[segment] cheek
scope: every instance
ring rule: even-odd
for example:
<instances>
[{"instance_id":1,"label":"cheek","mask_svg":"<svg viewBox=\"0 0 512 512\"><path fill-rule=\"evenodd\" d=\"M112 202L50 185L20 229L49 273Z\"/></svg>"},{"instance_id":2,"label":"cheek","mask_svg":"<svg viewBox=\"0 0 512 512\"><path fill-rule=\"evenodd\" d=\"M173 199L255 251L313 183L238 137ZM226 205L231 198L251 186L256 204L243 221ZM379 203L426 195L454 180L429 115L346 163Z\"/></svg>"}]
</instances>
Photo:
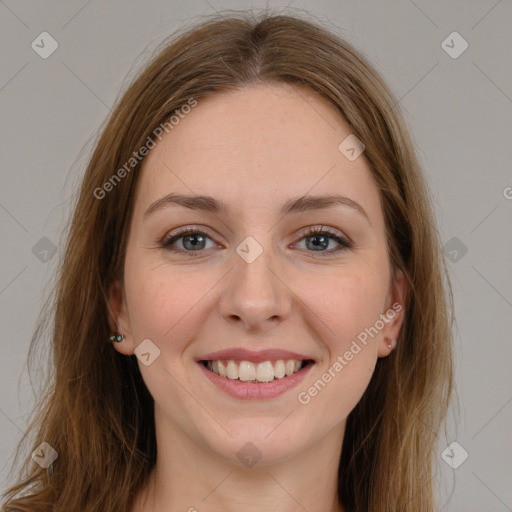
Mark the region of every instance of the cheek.
<instances>
[{"instance_id":1,"label":"cheek","mask_svg":"<svg viewBox=\"0 0 512 512\"><path fill-rule=\"evenodd\" d=\"M156 267L137 265L126 268L126 279L127 295L130 299L129 303L130 321L133 334L137 343L145 338L153 339L157 345L163 346L169 339L173 340L172 346L177 348L181 339L185 338L183 330L191 326L198 310L197 305L213 285L206 283L207 279L201 279L197 274L189 274L185 272L173 271L164 265Z\"/></svg>"},{"instance_id":2,"label":"cheek","mask_svg":"<svg viewBox=\"0 0 512 512\"><path fill-rule=\"evenodd\" d=\"M387 286L387 274L370 272L367 268L356 271L347 268L339 272L333 272L329 276L317 277L313 280L309 278L299 283L297 294L307 307L311 319L317 319L323 326L322 330L325 334L325 340L331 340L328 344L332 357L346 350L357 336L366 329L374 325L382 312ZM310 285L314 282L315 286Z\"/></svg>"},{"instance_id":3,"label":"cheek","mask_svg":"<svg viewBox=\"0 0 512 512\"><path fill-rule=\"evenodd\" d=\"M320 285L314 288L303 286L303 299L310 310L309 316L314 331L320 334L325 356L320 362L319 372L300 389L297 398L300 403L308 407L312 417L324 417L329 427L348 415L360 400L372 377L378 357L377 346L378 335L369 335L368 331L379 318L386 291L387 275L371 278L371 274L350 272L347 268L346 276L341 272L336 276L317 281Z\"/></svg>"}]
</instances>

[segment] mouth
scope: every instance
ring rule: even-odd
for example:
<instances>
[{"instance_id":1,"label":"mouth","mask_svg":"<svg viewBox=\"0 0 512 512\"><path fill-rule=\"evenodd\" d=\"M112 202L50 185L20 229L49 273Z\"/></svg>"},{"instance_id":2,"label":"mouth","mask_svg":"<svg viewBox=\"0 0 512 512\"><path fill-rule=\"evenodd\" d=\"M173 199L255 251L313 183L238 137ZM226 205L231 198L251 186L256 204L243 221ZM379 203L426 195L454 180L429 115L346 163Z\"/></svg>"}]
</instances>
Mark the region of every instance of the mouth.
<instances>
[{"instance_id":1,"label":"mouth","mask_svg":"<svg viewBox=\"0 0 512 512\"><path fill-rule=\"evenodd\" d=\"M247 360L221 359L215 360L203 360L197 361L201 364L210 372L224 379L228 379L232 381L239 381L250 384L256 384L267 383L279 380L285 380L291 376L299 373L314 364L313 359L281 359L256 362Z\"/></svg>"},{"instance_id":2,"label":"mouth","mask_svg":"<svg viewBox=\"0 0 512 512\"><path fill-rule=\"evenodd\" d=\"M272 399L289 391L298 385L316 365L317 361L310 355L283 349L275 348L252 350L247 347L233 347L201 355L195 359L197 365L201 372L213 386L222 392L238 399Z\"/></svg>"}]
</instances>

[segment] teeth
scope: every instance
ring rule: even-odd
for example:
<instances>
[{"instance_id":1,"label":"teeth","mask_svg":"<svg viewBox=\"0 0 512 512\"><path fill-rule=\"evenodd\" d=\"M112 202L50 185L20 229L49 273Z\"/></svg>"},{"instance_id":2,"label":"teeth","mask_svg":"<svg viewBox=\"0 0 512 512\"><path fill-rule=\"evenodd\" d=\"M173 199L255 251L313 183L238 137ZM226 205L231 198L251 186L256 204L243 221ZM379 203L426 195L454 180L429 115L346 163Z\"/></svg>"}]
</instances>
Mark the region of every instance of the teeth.
<instances>
[{"instance_id":1,"label":"teeth","mask_svg":"<svg viewBox=\"0 0 512 512\"><path fill-rule=\"evenodd\" d=\"M241 361L238 372L239 374L239 379L242 381L251 381L256 379L256 374L257 374L255 366L252 362L246 361Z\"/></svg>"},{"instance_id":2,"label":"teeth","mask_svg":"<svg viewBox=\"0 0 512 512\"><path fill-rule=\"evenodd\" d=\"M274 377L277 378L283 378L286 374L285 368L285 364L283 360L278 360L274 365Z\"/></svg>"},{"instance_id":3,"label":"teeth","mask_svg":"<svg viewBox=\"0 0 512 512\"><path fill-rule=\"evenodd\" d=\"M295 360L289 360L286 362L285 371L286 375L288 376L292 374L293 374L294 371L296 366L295 364Z\"/></svg>"},{"instance_id":4,"label":"teeth","mask_svg":"<svg viewBox=\"0 0 512 512\"><path fill-rule=\"evenodd\" d=\"M270 361L265 361L258 364L256 368L256 379L260 382L268 382L274 380L274 369Z\"/></svg>"},{"instance_id":5,"label":"teeth","mask_svg":"<svg viewBox=\"0 0 512 512\"><path fill-rule=\"evenodd\" d=\"M238 379L239 369L238 365L232 360L230 360L227 365L226 372L226 374L228 378L233 380Z\"/></svg>"},{"instance_id":6,"label":"teeth","mask_svg":"<svg viewBox=\"0 0 512 512\"><path fill-rule=\"evenodd\" d=\"M239 380L247 382L269 382L275 379L279 379L291 375L299 370L302 365L302 361L290 359L291 360L278 360L274 362L269 361L261 362L256 364L250 361L243 360L238 363L233 360L224 361L220 360L207 362L207 368L221 377L226 377L232 380Z\"/></svg>"},{"instance_id":7,"label":"teeth","mask_svg":"<svg viewBox=\"0 0 512 512\"><path fill-rule=\"evenodd\" d=\"M226 377L226 368L224 364L220 359L218 362L217 360L218 372L215 373L217 373L222 377ZM213 368L212 369L213 371Z\"/></svg>"}]
</instances>

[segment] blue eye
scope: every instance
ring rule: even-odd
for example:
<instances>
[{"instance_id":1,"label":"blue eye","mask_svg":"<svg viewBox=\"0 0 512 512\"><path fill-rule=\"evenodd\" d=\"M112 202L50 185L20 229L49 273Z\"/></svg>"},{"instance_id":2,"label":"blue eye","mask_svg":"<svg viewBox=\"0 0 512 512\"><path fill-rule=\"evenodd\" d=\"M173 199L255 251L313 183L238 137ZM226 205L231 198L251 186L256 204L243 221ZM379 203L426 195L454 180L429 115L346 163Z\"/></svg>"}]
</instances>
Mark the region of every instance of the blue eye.
<instances>
[{"instance_id":1,"label":"blue eye","mask_svg":"<svg viewBox=\"0 0 512 512\"><path fill-rule=\"evenodd\" d=\"M197 252L201 252L201 249L204 249L205 239L212 239L205 233L193 228L185 228L180 230L170 237L164 238L160 244L161 247L171 251L185 253L191 256L198 256ZM175 242L182 239L182 244L185 249L178 248L172 246Z\"/></svg>"},{"instance_id":2,"label":"blue eye","mask_svg":"<svg viewBox=\"0 0 512 512\"><path fill-rule=\"evenodd\" d=\"M328 227L317 227L306 230L303 234L303 239L310 239L312 243L308 244L306 240L306 246L309 248L314 247L313 252L316 252L323 256L323 254L329 255L336 252L352 248L352 243L342 236ZM316 250L316 248L325 248L330 244L330 240L334 240L338 245L337 247L328 251L320 250Z\"/></svg>"},{"instance_id":3,"label":"blue eye","mask_svg":"<svg viewBox=\"0 0 512 512\"><path fill-rule=\"evenodd\" d=\"M204 249L208 249L205 245L207 239L211 240L214 246L208 247L212 248L217 244L205 233L195 228L188 227L182 229L170 236L165 237L159 243L160 247L173 252L182 253L196 257ZM301 240L306 240L306 247L313 252L318 253L322 256L352 248L353 244L336 232L327 227L310 228L303 232ZM332 240L338 244L334 249L326 250L322 250L328 247ZM181 240L182 249L172 245Z\"/></svg>"}]
</instances>

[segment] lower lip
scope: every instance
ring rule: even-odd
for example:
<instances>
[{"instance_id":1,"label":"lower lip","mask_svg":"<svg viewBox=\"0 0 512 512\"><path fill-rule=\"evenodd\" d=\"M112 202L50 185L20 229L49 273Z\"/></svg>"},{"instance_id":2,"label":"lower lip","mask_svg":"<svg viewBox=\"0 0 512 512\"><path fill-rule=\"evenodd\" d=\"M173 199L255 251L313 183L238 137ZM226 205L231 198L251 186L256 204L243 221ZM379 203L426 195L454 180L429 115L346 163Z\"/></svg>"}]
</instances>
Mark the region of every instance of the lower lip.
<instances>
[{"instance_id":1,"label":"lower lip","mask_svg":"<svg viewBox=\"0 0 512 512\"><path fill-rule=\"evenodd\" d=\"M239 399L259 399L272 398L282 394L294 387L304 378L315 364L309 364L305 367L292 375L264 383L253 383L230 379L226 377L221 377L208 369L199 361L199 365L205 375L210 381L227 394Z\"/></svg>"}]
</instances>

